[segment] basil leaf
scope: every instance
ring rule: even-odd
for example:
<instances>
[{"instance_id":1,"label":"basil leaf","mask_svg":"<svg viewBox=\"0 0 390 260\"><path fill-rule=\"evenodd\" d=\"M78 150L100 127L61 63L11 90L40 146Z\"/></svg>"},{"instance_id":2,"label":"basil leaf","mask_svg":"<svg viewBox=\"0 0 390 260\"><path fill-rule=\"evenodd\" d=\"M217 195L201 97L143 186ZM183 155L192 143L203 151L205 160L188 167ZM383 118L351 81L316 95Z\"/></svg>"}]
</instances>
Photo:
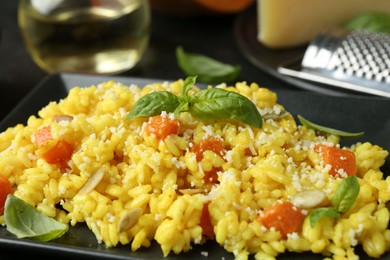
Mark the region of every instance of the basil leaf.
<instances>
[{"instance_id":1,"label":"basil leaf","mask_svg":"<svg viewBox=\"0 0 390 260\"><path fill-rule=\"evenodd\" d=\"M203 55L192 53L185 52L181 46L176 49L176 57L179 65L181 69L185 72L187 76L196 75L198 76L198 80L202 82L212 83L231 82L235 81L241 70L241 68L239 65L235 66L229 65Z\"/></svg>"},{"instance_id":2,"label":"basil leaf","mask_svg":"<svg viewBox=\"0 0 390 260\"><path fill-rule=\"evenodd\" d=\"M226 119L237 120L252 126L260 128L262 124L262 117L254 103L244 96L234 92L216 88L212 88L210 89L202 90L191 96L191 101L189 111L192 115L200 119L206 120L215 119Z\"/></svg>"},{"instance_id":3,"label":"basil leaf","mask_svg":"<svg viewBox=\"0 0 390 260\"><path fill-rule=\"evenodd\" d=\"M344 213L350 209L355 202L356 199L359 193L360 187L356 176L350 176L346 178L342 180L342 181L338 186L336 190L331 199L331 203L336 209L339 213Z\"/></svg>"},{"instance_id":4,"label":"basil leaf","mask_svg":"<svg viewBox=\"0 0 390 260\"><path fill-rule=\"evenodd\" d=\"M177 118L179 113L182 112L184 112L189 110L189 101L181 101L174 111L174 117Z\"/></svg>"},{"instance_id":5,"label":"basil leaf","mask_svg":"<svg viewBox=\"0 0 390 260\"><path fill-rule=\"evenodd\" d=\"M301 124L309 128L330 134L336 135L341 137L352 138L356 138L361 136L365 133L363 132L352 133L338 130L323 126L316 124L311 122L299 115L297 116Z\"/></svg>"},{"instance_id":6,"label":"basil leaf","mask_svg":"<svg viewBox=\"0 0 390 260\"><path fill-rule=\"evenodd\" d=\"M193 76L192 78L191 76L186 78L180 91L180 94L178 98L179 100L179 104L176 108L174 112L174 116L177 118L179 113L182 112L187 111L189 110L189 106L190 98L188 95L188 92L192 89L194 84L195 84L197 76Z\"/></svg>"},{"instance_id":7,"label":"basil leaf","mask_svg":"<svg viewBox=\"0 0 390 260\"><path fill-rule=\"evenodd\" d=\"M340 216L340 215L335 208L331 207L327 207L323 208L318 208L313 210L310 214L310 224L312 228L314 227L317 222L321 219L325 217L334 218L339 218Z\"/></svg>"},{"instance_id":8,"label":"basil leaf","mask_svg":"<svg viewBox=\"0 0 390 260\"><path fill-rule=\"evenodd\" d=\"M319 220L324 217L339 218L341 213L347 212L352 206L354 204L359 193L359 189L360 189L357 177L355 176L351 176L342 180L342 181L338 186L335 192L332 197L331 202L334 207L319 208L312 211L310 215L310 223L313 228Z\"/></svg>"},{"instance_id":9,"label":"basil leaf","mask_svg":"<svg viewBox=\"0 0 390 260\"><path fill-rule=\"evenodd\" d=\"M236 120L260 128L262 124L262 117L254 103L244 96L235 92L214 88L202 90L190 96L188 94L195 83L197 76L192 77L187 77L183 85L179 96L176 96L170 92L166 91L161 91L153 92L143 97L136 102L133 108L127 115L127 119L152 116L160 114L162 111L171 112L177 117L180 112L188 111L195 117L206 120L215 119L227 119Z\"/></svg>"},{"instance_id":10,"label":"basil leaf","mask_svg":"<svg viewBox=\"0 0 390 260\"><path fill-rule=\"evenodd\" d=\"M351 30L365 30L375 32L386 33L390 33L390 13L371 12L367 13L366 13L356 16L343 25L345 26L344 27Z\"/></svg>"},{"instance_id":11,"label":"basil leaf","mask_svg":"<svg viewBox=\"0 0 390 260\"><path fill-rule=\"evenodd\" d=\"M188 97L188 92L192 89L194 84L195 84L197 76L190 76L186 78L181 89L180 93L180 97Z\"/></svg>"},{"instance_id":12,"label":"basil leaf","mask_svg":"<svg viewBox=\"0 0 390 260\"><path fill-rule=\"evenodd\" d=\"M144 96L137 101L134 105L132 109L127 115L127 119L131 119L141 117L145 117L154 116L159 114L163 111L170 112L174 112L180 102L178 97L170 92L166 91L155 91L157 92L152 92Z\"/></svg>"},{"instance_id":13,"label":"basil leaf","mask_svg":"<svg viewBox=\"0 0 390 260\"><path fill-rule=\"evenodd\" d=\"M68 231L69 227L67 225L50 218L39 212L33 207L27 203L11 194L7 196L5 205L4 218L7 230L15 235L19 238L27 238L39 241L49 241L58 238Z\"/></svg>"}]
</instances>

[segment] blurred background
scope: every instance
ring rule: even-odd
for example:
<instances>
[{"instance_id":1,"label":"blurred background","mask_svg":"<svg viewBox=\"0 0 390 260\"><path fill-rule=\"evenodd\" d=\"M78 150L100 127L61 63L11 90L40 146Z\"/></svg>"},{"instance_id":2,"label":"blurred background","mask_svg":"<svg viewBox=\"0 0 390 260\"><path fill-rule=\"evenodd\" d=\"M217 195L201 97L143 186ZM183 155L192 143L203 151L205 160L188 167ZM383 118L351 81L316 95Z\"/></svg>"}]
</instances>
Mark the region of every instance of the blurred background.
<instances>
[{"instance_id":1,"label":"blurred background","mask_svg":"<svg viewBox=\"0 0 390 260\"><path fill-rule=\"evenodd\" d=\"M150 0L151 12L150 40L141 59L137 65L129 71L125 71L116 75L170 80L186 77L178 65L175 56L175 50L179 45L189 51L203 54L226 63L234 65L240 64L242 68L239 78L240 80L257 81L266 85L273 85L274 80L279 81L269 75L259 73L258 69L247 60L238 48L233 29L237 15L250 8L255 8L256 3L252 0L239 0L243 3L234 9L225 11L223 7L209 7L194 3L194 1L168 0L166 4L161 5L158 0ZM19 101L45 77L49 74L36 65L29 54L23 41L21 31L18 25L18 1L0 1L0 30L1 34L0 51L0 90L1 102L0 119L4 117Z\"/></svg>"},{"instance_id":2,"label":"blurred background","mask_svg":"<svg viewBox=\"0 0 390 260\"><path fill-rule=\"evenodd\" d=\"M287 2L282 0L141 0L144 4L134 20L142 21L143 27L134 33L138 38L137 49L139 56L133 60L134 64L130 61L121 69L89 71L77 66L77 60L69 65L75 72L86 73L96 73L161 80L173 80L184 78L186 74L177 62L176 51L179 46L188 52L205 56L221 63L241 67L233 81L255 82L262 86L273 90L282 89L307 90L338 96L351 95L362 95L362 93L333 89L279 74L278 67L281 63L303 56L309 40L324 26L339 25L354 15L370 11L380 11L387 12L388 17L373 17L386 29L390 28L389 22L390 4L389 0L376 0L369 3L364 0L351 0L340 2L336 0L327 1L293 0ZM0 1L0 119L9 113L13 107L42 80L62 68L55 68L56 62L45 67L36 65L37 57L32 49L44 49L42 45L33 40L25 41L23 37L31 39L46 33L54 28L44 29L43 25L29 19L28 8L17 8L21 6L27 7L29 1ZM52 5L51 9L62 3L77 3L82 1L66 0L31 0L38 5ZM100 0L90 0L90 5L98 5L116 2L132 4L135 0L120 0L116 1ZM127 20L122 25L126 33L134 30L131 26L132 20ZM85 28L88 33L98 31L98 25ZM54 54L66 54L63 48L52 52ZM103 40L96 40L96 45L103 45ZM113 31L118 30L114 27L108 29ZM125 11L120 5L118 10ZM91 49L97 47L91 45Z\"/></svg>"}]
</instances>

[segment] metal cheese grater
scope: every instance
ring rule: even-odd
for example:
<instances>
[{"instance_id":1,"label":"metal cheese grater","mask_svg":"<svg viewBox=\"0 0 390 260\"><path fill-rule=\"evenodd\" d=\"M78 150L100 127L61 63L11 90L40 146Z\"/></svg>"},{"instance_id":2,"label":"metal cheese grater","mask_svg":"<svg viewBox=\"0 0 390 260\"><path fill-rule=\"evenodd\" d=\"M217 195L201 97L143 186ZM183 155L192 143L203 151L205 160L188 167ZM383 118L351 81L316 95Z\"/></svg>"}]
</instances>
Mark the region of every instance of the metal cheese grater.
<instances>
[{"instance_id":1,"label":"metal cheese grater","mask_svg":"<svg viewBox=\"0 0 390 260\"><path fill-rule=\"evenodd\" d=\"M378 33L360 30L354 31L347 31L339 29L335 29L320 34L311 41L302 59L299 70L294 70L283 66L279 67L279 72L288 75L337 87L386 97L390 97L390 34Z\"/></svg>"}]
</instances>

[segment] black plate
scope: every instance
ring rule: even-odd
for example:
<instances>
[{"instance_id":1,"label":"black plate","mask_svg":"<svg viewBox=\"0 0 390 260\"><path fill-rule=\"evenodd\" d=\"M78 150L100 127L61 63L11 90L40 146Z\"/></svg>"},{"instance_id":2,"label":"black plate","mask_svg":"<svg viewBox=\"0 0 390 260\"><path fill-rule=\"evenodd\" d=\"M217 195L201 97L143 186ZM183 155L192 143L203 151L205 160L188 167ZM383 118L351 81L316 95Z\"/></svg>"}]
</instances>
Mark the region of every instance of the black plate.
<instances>
[{"instance_id":1,"label":"black plate","mask_svg":"<svg viewBox=\"0 0 390 260\"><path fill-rule=\"evenodd\" d=\"M352 132L365 131L365 135L357 139L345 140L344 144L361 141L369 141L390 151L390 100L373 97L347 97L325 96L317 93L289 90L281 90L277 92L281 104L295 116L299 114L312 121L331 127ZM56 240L44 243L23 239L17 239L4 228L0 226L0 259L20 259L17 257L24 257L41 255L50 256L78 259L159 259L164 258L157 242L149 248L144 248L136 252L131 252L130 245L113 248L107 248L102 244L98 244L92 232L83 223L73 227L63 236ZM48 77L29 93L26 97L0 124L0 131L4 131L8 127L21 123L25 124L29 115L36 114L38 110L52 101L58 101L66 96L70 88L77 86L83 87L88 86L112 79L122 82L127 85L134 83L141 86L153 82L159 82L163 80L153 79L131 78L124 77L96 76L73 74L59 74ZM177 255L171 255L164 259L207 259L200 253L204 251L208 252L208 259L234 259L233 255L228 253L221 247L214 242L209 242L202 246L196 245L190 252ZM323 256L309 253L298 254L294 253L287 253L282 255L277 259L297 259L308 260L323 259ZM386 176L390 174L389 160L388 158L383 168ZM361 255L361 259L369 259L358 246L356 250ZM390 260L390 254L388 253L381 258ZM8 254L13 258L1 258Z\"/></svg>"},{"instance_id":2,"label":"black plate","mask_svg":"<svg viewBox=\"0 0 390 260\"><path fill-rule=\"evenodd\" d=\"M284 75L278 72L278 67L281 66L292 63L300 63L308 45L303 45L295 48L277 49L268 48L259 42L257 38L258 32L257 12L256 5L239 14L236 19L234 25L234 32L236 41L241 52L251 63L261 70L266 72L282 80L299 88L333 96L349 96L353 95L360 96L368 96L368 94L358 92L330 86L325 84L318 84L313 82Z\"/></svg>"}]
</instances>

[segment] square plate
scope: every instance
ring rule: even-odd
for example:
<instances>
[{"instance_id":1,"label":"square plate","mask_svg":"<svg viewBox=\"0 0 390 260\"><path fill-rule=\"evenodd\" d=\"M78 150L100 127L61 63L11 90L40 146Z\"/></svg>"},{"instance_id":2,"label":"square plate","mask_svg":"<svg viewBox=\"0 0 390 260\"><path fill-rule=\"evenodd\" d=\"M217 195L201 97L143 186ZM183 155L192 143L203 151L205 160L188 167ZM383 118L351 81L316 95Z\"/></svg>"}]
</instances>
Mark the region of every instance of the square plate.
<instances>
[{"instance_id":1,"label":"square plate","mask_svg":"<svg viewBox=\"0 0 390 260\"><path fill-rule=\"evenodd\" d=\"M278 103L282 105L295 117L299 114L313 122L333 128L351 132L365 131L365 135L359 138L350 140L346 139L341 140L343 145L349 145L353 143L368 141L390 151L390 100L378 97L345 97L329 96L305 91L287 90L274 90L278 95ZM0 227L0 242L1 258L6 255L15 259L37 256L54 256L58 259L66 258L79 259L162 259L163 255L158 244L154 241L150 248L143 248L136 252L132 252L129 245L112 248L107 248L102 244L98 244L92 232L83 223L73 227L64 235L60 238L49 242L38 242L25 239L17 239L7 231L5 227ZM19 123L25 124L29 116L36 113L51 101L57 101L66 97L69 90L76 86L85 87L111 79L121 82L126 85L135 84L142 86L149 83L167 81L165 80L123 77L113 76L97 76L65 73L48 76L29 93L11 112L0 124L0 132ZM203 245L194 245L190 252L177 255L171 254L163 259L234 259L233 255L227 252L215 242L210 241ZM316 255L309 253L287 253L278 256L278 259L302 260L323 259L323 255ZM390 164L388 157L382 169L387 177L390 173ZM360 255L360 259L369 259L358 246L355 251ZM390 253L386 253L381 259L390 259ZM208 252L208 257L203 256L201 252ZM200 87L205 87L201 84L196 84Z\"/></svg>"}]
</instances>

